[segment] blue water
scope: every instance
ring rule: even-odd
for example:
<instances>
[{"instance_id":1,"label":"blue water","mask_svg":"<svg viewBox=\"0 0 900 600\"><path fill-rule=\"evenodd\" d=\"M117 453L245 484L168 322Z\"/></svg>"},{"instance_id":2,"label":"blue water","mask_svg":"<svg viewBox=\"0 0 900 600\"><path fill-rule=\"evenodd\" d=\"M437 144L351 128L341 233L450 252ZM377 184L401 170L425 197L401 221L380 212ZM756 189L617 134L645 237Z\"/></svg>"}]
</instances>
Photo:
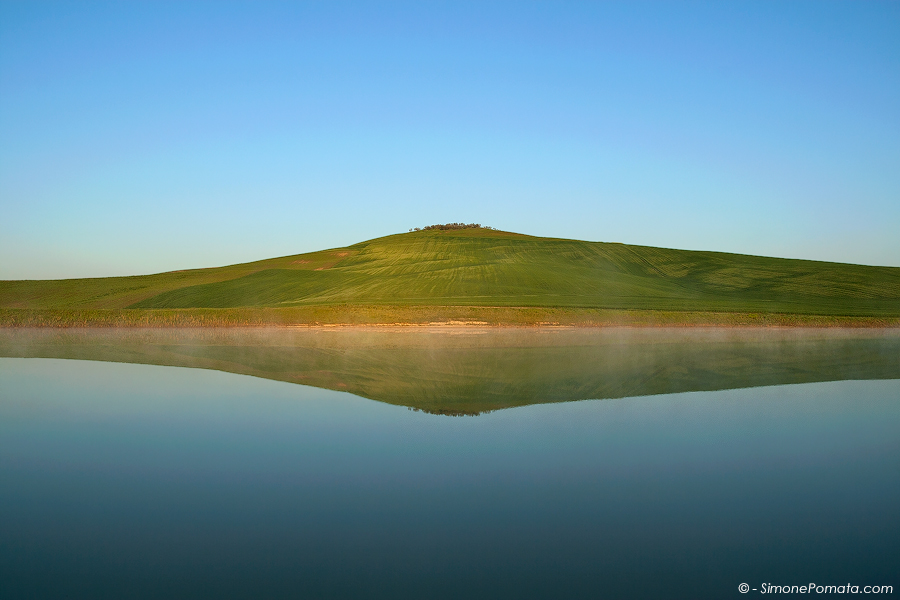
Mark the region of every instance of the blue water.
<instances>
[{"instance_id":1,"label":"blue water","mask_svg":"<svg viewBox=\"0 0 900 600\"><path fill-rule=\"evenodd\" d=\"M900 380L835 382L527 406L470 417L435 416L332 391L214 371L72 360L0 358L0 597L9 598L740 598L739 583L892 585L900 592Z\"/></svg>"}]
</instances>

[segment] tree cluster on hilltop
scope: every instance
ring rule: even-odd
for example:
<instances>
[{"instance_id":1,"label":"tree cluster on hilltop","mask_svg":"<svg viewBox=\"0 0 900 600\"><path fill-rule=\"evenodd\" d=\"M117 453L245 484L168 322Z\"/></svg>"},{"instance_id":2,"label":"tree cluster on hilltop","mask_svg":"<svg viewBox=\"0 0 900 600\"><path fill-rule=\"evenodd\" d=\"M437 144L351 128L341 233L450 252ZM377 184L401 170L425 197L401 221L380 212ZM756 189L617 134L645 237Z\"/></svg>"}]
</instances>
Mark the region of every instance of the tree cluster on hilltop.
<instances>
[{"instance_id":1,"label":"tree cluster on hilltop","mask_svg":"<svg viewBox=\"0 0 900 600\"><path fill-rule=\"evenodd\" d=\"M417 231L440 230L449 230L472 229L479 229L481 228L490 230L494 228L487 226L482 226L481 224L473 223L468 224L462 223L448 223L446 224L438 224L427 226L422 228L416 227L409 230L410 232Z\"/></svg>"}]
</instances>

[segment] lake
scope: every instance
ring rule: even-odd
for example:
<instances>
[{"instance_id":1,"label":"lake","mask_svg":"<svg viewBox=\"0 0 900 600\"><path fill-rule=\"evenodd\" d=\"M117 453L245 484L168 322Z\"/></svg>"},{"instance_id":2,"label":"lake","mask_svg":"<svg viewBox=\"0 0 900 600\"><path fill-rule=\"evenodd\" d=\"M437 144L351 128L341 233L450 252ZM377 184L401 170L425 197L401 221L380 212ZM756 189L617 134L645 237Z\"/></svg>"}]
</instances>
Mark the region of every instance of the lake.
<instances>
[{"instance_id":1,"label":"lake","mask_svg":"<svg viewBox=\"0 0 900 600\"><path fill-rule=\"evenodd\" d=\"M895 585L900 551L900 332L857 330L607 329L603 330L438 328L375 330L0 330L0 587L4 598L743 598L737 586L778 585Z\"/></svg>"}]
</instances>

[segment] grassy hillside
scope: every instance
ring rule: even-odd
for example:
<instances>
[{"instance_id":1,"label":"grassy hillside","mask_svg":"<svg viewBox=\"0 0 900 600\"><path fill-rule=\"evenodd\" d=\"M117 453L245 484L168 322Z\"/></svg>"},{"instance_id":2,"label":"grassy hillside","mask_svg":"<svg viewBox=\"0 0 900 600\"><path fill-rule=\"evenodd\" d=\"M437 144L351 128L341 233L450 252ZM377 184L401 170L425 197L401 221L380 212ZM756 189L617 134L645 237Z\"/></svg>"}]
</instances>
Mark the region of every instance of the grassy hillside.
<instances>
[{"instance_id":1,"label":"grassy hillside","mask_svg":"<svg viewBox=\"0 0 900 600\"><path fill-rule=\"evenodd\" d=\"M380 238L346 247L231 266L131 277L38 281L0 281L0 309L233 309L245 307L291 309L338 307L346 312L355 306L428 307L520 307L584 309L620 309L888 317L900 317L900 268L879 267L679 250L535 237L487 229L419 231Z\"/></svg>"}]
</instances>

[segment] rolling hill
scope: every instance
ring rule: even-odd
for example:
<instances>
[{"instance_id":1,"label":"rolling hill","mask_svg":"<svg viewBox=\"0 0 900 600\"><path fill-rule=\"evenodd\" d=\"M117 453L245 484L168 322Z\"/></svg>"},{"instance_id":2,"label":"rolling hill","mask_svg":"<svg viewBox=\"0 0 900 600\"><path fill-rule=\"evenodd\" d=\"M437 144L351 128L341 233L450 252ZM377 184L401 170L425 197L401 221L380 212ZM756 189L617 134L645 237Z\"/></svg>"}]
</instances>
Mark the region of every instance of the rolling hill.
<instances>
[{"instance_id":1,"label":"rolling hill","mask_svg":"<svg viewBox=\"0 0 900 600\"><path fill-rule=\"evenodd\" d=\"M60 280L0 281L0 306L7 318L17 311L111 311L212 309L291 309L339 307L344 314L356 307L430 308L431 319L437 307L455 307L476 318L481 307L586 310L623 310L779 314L893 318L900 316L900 268L880 267L711 252L676 250L622 244L535 237L485 228L417 231L374 239L345 247L217 268L180 271L142 276Z\"/></svg>"}]
</instances>

